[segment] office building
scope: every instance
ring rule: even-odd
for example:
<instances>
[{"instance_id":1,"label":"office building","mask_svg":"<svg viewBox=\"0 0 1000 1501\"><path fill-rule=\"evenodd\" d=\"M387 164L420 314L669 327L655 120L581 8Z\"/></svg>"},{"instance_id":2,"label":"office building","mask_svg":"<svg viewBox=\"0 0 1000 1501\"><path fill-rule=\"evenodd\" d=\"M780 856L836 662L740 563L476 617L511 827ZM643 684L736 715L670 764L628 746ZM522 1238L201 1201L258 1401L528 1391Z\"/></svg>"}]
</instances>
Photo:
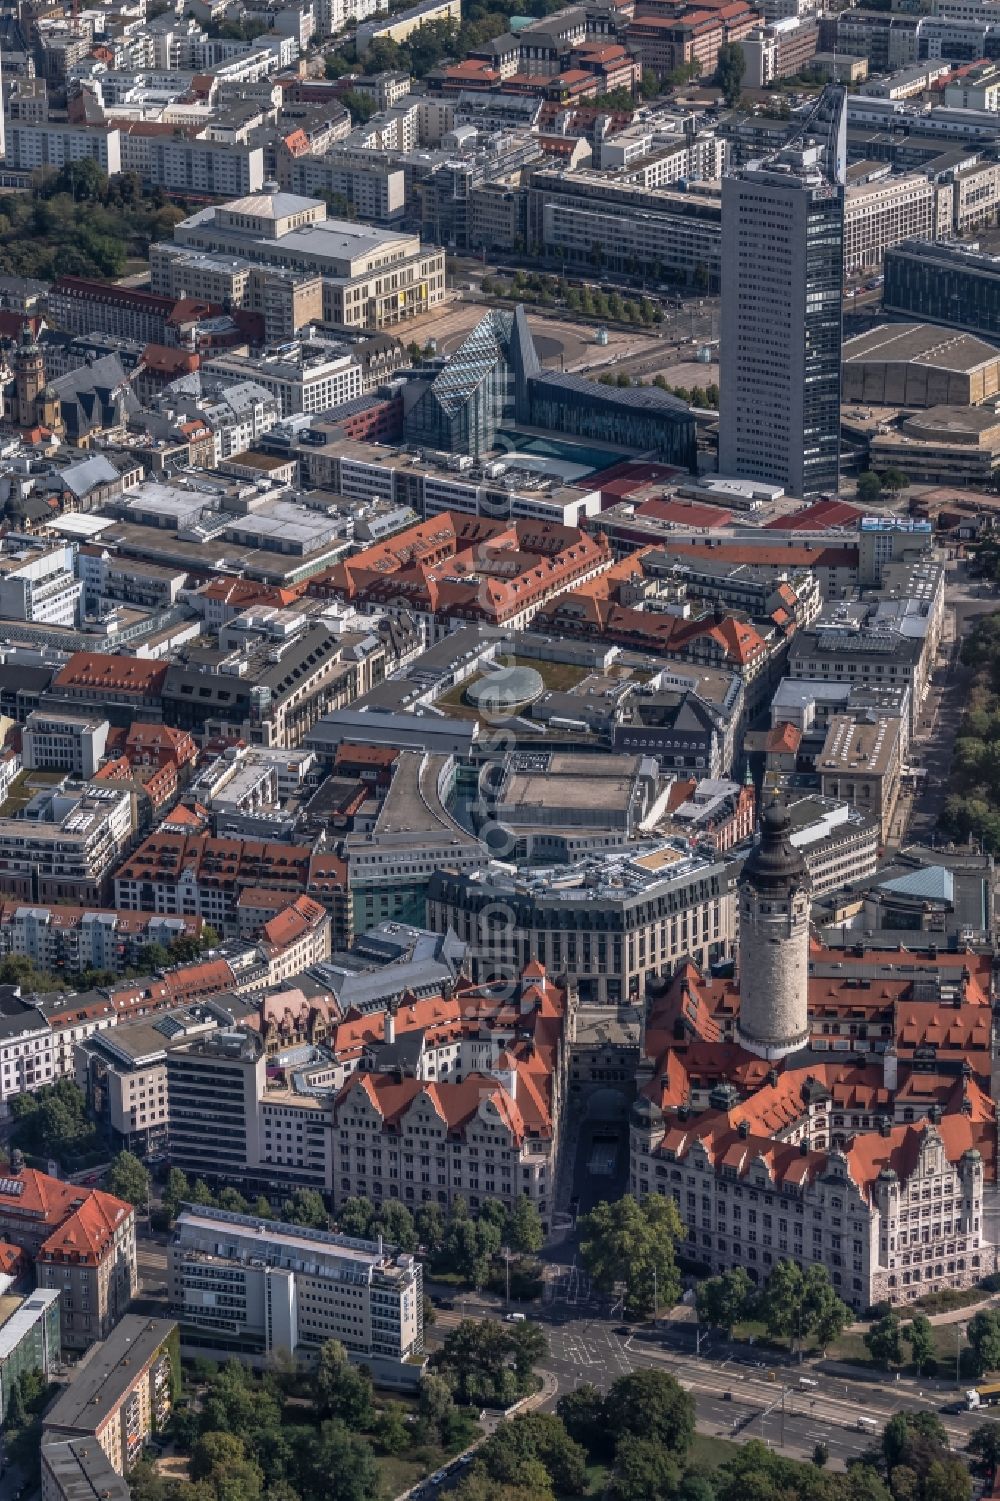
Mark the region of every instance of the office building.
<instances>
[{"instance_id":1,"label":"office building","mask_svg":"<svg viewBox=\"0 0 1000 1501\"><path fill-rule=\"evenodd\" d=\"M846 188L844 208L844 271L847 276L880 270L887 249L908 239L933 239L937 232L937 189L935 183L919 173L911 173Z\"/></svg>"},{"instance_id":2,"label":"office building","mask_svg":"<svg viewBox=\"0 0 1000 1501\"><path fill-rule=\"evenodd\" d=\"M266 1073L266 1055L262 1039L255 1032L231 1029L216 1031L167 1052L167 1088L170 1162L190 1176L222 1181L246 1177L247 1166L258 1162L258 1100L263 1096Z\"/></svg>"},{"instance_id":3,"label":"office building","mask_svg":"<svg viewBox=\"0 0 1000 1501\"><path fill-rule=\"evenodd\" d=\"M43 1444L67 1440L96 1439L115 1473L125 1476L142 1455L143 1448L153 1433L163 1429L171 1411L174 1386L181 1374L173 1366L178 1357L175 1345L176 1324L172 1320L127 1314L113 1332L93 1347L75 1369L70 1381L43 1417Z\"/></svg>"},{"instance_id":4,"label":"office building","mask_svg":"<svg viewBox=\"0 0 1000 1501\"><path fill-rule=\"evenodd\" d=\"M286 1355L307 1361L327 1339L339 1340L352 1360L368 1365L378 1383L416 1387L423 1367L423 1269L416 1257L379 1244L276 1221L265 1222L220 1210L189 1206L179 1215L168 1253L168 1285L171 1308L179 1323L184 1350L257 1357Z\"/></svg>"},{"instance_id":5,"label":"office building","mask_svg":"<svg viewBox=\"0 0 1000 1501\"><path fill-rule=\"evenodd\" d=\"M838 490L839 478L840 408L844 196L837 166L822 166L820 146L787 151L767 165L723 179L723 254L719 473L776 484L797 497Z\"/></svg>"},{"instance_id":6,"label":"office building","mask_svg":"<svg viewBox=\"0 0 1000 1501\"><path fill-rule=\"evenodd\" d=\"M103 760L110 726L107 720L94 716L51 713L36 709L28 717L22 735L22 764L27 769L61 770L86 779L92 778Z\"/></svg>"},{"instance_id":7,"label":"office building","mask_svg":"<svg viewBox=\"0 0 1000 1501\"><path fill-rule=\"evenodd\" d=\"M912 241L894 247L886 253L884 267L883 307L887 313L964 330L988 339L1000 337L1000 261L971 247L948 244Z\"/></svg>"},{"instance_id":8,"label":"office building","mask_svg":"<svg viewBox=\"0 0 1000 1501\"><path fill-rule=\"evenodd\" d=\"M710 861L687 853L687 846L669 842L662 845L584 857L571 866L511 873L505 868L488 866L464 875L440 870L430 878L427 901L428 925L440 933L452 929L467 945L474 979L520 970L535 955L549 973L569 976L583 1003L608 1004L634 1002L643 994L647 979L692 954L706 965L729 954L735 932L734 896L724 860Z\"/></svg>"}]
</instances>

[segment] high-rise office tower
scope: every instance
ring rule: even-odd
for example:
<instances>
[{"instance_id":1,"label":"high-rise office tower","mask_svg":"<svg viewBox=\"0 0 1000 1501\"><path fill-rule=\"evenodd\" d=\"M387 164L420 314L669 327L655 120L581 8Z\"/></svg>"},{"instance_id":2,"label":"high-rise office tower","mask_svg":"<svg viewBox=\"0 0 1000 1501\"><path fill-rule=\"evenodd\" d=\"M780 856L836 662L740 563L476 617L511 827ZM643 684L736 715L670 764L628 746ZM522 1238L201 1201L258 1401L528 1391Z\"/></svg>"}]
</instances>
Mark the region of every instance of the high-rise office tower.
<instances>
[{"instance_id":1,"label":"high-rise office tower","mask_svg":"<svg viewBox=\"0 0 1000 1501\"><path fill-rule=\"evenodd\" d=\"M720 473L782 486L795 497L836 491L839 479L840 371L842 324L843 231L844 196L843 113L836 93L817 111L815 135L805 133L771 159L752 165L722 182L722 270Z\"/></svg>"}]
</instances>

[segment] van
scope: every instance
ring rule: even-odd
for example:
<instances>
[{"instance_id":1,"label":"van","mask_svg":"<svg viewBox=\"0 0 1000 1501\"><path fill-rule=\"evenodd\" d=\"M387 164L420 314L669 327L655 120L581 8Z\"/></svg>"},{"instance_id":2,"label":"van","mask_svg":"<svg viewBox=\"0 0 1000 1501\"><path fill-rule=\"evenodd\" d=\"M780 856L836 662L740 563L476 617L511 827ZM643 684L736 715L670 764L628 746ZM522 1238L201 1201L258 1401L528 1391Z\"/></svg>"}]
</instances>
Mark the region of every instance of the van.
<instances>
[{"instance_id":1,"label":"van","mask_svg":"<svg viewBox=\"0 0 1000 1501\"><path fill-rule=\"evenodd\" d=\"M515 1323L526 1322L526 1315L518 1312L514 1312L512 1313L508 1313L505 1317L505 1322Z\"/></svg>"},{"instance_id":2,"label":"van","mask_svg":"<svg viewBox=\"0 0 1000 1501\"><path fill-rule=\"evenodd\" d=\"M815 1380L801 1375L798 1382L800 1388L809 1390L818 1388L819 1383Z\"/></svg>"},{"instance_id":3,"label":"van","mask_svg":"<svg viewBox=\"0 0 1000 1501\"><path fill-rule=\"evenodd\" d=\"M878 1429L877 1421L873 1418L866 1416L859 1416L856 1421L856 1426L857 1430L865 1433L876 1433Z\"/></svg>"}]
</instances>

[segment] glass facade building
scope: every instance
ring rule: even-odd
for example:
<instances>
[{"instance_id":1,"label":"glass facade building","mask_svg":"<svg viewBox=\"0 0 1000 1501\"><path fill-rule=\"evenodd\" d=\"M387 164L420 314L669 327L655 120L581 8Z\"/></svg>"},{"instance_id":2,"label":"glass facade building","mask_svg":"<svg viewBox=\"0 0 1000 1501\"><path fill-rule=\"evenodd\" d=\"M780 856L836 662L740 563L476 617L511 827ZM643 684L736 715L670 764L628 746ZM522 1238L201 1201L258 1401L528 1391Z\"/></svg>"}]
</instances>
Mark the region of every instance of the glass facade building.
<instances>
[{"instance_id":1,"label":"glass facade building","mask_svg":"<svg viewBox=\"0 0 1000 1501\"><path fill-rule=\"evenodd\" d=\"M692 471L696 466L696 424L688 404L653 386L622 388L604 386L578 375L554 373L539 376L530 383L530 422L532 426L611 444L645 454L655 454L659 460Z\"/></svg>"},{"instance_id":2,"label":"glass facade building","mask_svg":"<svg viewBox=\"0 0 1000 1501\"><path fill-rule=\"evenodd\" d=\"M985 337L1000 337L1000 259L953 245L930 242L911 241L887 250L884 261L883 304L885 311L972 332Z\"/></svg>"},{"instance_id":3,"label":"glass facade building","mask_svg":"<svg viewBox=\"0 0 1000 1501\"><path fill-rule=\"evenodd\" d=\"M21 1300L11 1300L19 1304L0 1327L0 1422L5 1419L11 1392L22 1372L38 1370L47 1381L54 1365L60 1359L61 1343L59 1298L61 1290L39 1288Z\"/></svg>"},{"instance_id":4,"label":"glass facade building","mask_svg":"<svg viewBox=\"0 0 1000 1501\"><path fill-rule=\"evenodd\" d=\"M432 380L414 380L415 392L404 392L404 441L426 448L481 459L498 447L499 430L514 423L591 440L651 455L687 470L696 468L696 435L694 418L687 404L655 387L610 388L580 376L542 370L522 306L512 313L491 310Z\"/></svg>"},{"instance_id":5,"label":"glass facade building","mask_svg":"<svg viewBox=\"0 0 1000 1501\"><path fill-rule=\"evenodd\" d=\"M513 313L491 309L408 408L404 394L404 441L440 451L480 459L495 446L496 434L505 423L524 419L528 379L540 368L522 306Z\"/></svg>"}]
</instances>

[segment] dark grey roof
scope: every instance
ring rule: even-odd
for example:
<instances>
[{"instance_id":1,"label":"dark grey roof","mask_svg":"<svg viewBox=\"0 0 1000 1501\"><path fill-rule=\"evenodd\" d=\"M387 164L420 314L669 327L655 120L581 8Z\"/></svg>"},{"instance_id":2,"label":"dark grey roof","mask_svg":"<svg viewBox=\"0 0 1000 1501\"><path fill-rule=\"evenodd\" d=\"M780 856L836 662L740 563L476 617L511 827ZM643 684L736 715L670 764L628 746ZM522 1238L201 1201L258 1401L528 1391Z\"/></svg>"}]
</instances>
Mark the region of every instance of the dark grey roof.
<instances>
[{"instance_id":1,"label":"dark grey roof","mask_svg":"<svg viewBox=\"0 0 1000 1501\"><path fill-rule=\"evenodd\" d=\"M613 405L648 411L673 421L690 418L690 408L687 403L654 386L633 386L624 388L602 385L583 376L560 372L546 371L536 377L538 382L550 387L556 387L566 392L601 400Z\"/></svg>"}]
</instances>

